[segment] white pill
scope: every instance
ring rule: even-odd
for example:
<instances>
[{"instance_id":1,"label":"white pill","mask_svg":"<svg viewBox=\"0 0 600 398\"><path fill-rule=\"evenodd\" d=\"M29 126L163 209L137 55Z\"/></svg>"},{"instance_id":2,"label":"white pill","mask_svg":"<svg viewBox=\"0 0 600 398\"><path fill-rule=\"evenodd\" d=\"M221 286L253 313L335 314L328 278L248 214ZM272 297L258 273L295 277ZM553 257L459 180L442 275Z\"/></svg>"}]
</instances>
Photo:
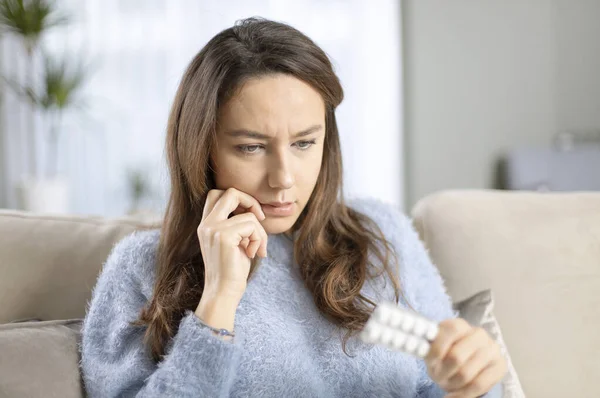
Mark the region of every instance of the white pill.
<instances>
[{"instance_id":1,"label":"white pill","mask_svg":"<svg viewBox=\"0 0 600 398\"><path fill-rule=\"evenodd\" d=\"M402 322L401 327L405 332L410 333L411 333L413 327L415 322L415 317L411 314L406 313L403 318Z\"/></svg>"},{"instance_id":2,"label":"white pill","mask_svg":"<svg viewBox=\"0 0 600 398\"><path fill-rule=\"evenodd\" d=\"M417 355L422 358L423 358L428 354L430 347L429 343L425 341L421 341L417 349Z\"/></svg>"},{"instance_id":3,"label":"white pill","mask_svg":"<svg viewBox=\"0 0 600 398\"><path fill-rule=\"evenodd\" d=\"M431 323L428 327L426 334L426 339L430 341L433 341L436 337L438 332L438 328L437 324L433 323Z\"/></svg>"},{"instance_id":4,"label":"white pill","mask_svg":"<svg viewBox=\"0 0 600 398\"><path fill-rule=\"evenodd\" d=\"M396 328L400 326L404 317L403 318L403 313L400 311L394 311L391 317L390 322L390 326Z\"/></svg>"},{"instance_id":5,"label":"white pill","mask_svg":"<svg viewBox=\"0 0 600 398\"><path fill-rule=\"evenodd\" d=\"M393 347L399 350L403 350L403 347L408 337L406 334L400 331L396 330L393 339L392 343Z\"/></svg>"},{"instance_id":6,"label":"white pill","mask_svg":"<svg viewBox=\"0 0 600 398\"><path fill-rule=\"evenodd\" d=\"M392 313L391 309L385 305L381 305L377 307L377 312L376 310L377 316L378 321L383 324L388 324L390 318L392 314Z\"/></svg>"},{"instance_id":7,"label":"white pill","mask_svg":"<svg viewBox=\"0 0 600 398\"><path fill-rule=\"evenodd\" d=\"M381 343L385 345L391 345L392 340L394 336L394 332L392 329L388 328L383 328L380 338Z\"/></svg>"},{"instance_id":8,"label":"white pill","mask_svg":"<svg viewBox=\"0 0 600 398\"><path fill-rule=\"evenodd\" d=\"M408 336L408 338L405 345L405 351L410 354L414 354L417 347L419 343L419 339L413 336Z\"/></svg>"},{"instance_id":9,"label":"white pill","mask_svg":"<svg viewBox=\"0 0 600 398\"><path fill-rule=\"evenodd\" d=\"M376 323L368 323L365 328L364 333L365 331L366 340L369 342L373 343L377 341L380 337L382 331L380 326Z\"/></svg>"},{"instance_id":10,"label":"white pill","mask_svg":"<svg viewBox=\"0 0 600 398\"><path fill-rule=\"evenodd\" d=\"M413 333L419 337L423 337L427 329L427 323L424 319L420 318L417 318L415 322Z\"/></svg>"}]
</instances>

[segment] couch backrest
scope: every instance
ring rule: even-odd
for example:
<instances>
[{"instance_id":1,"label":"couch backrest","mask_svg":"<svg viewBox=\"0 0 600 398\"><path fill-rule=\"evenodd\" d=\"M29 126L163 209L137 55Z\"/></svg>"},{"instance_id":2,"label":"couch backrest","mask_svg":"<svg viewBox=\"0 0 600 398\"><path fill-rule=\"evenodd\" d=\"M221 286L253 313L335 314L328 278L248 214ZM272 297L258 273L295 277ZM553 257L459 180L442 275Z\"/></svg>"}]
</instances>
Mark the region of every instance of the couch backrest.
<instances>
[{"instance_id":1,"label":"couch backrest","mask_svg":"<svg viewBox=\"0 0 600 398\"><path fill-rule=\"evenodd\" d=\"M600 362L600 193L541 193L486 191L449 191L435 194L420 201L412 211L415 224L441 273L453 298L459 300L483 288L492 288L496 303L495 312L517 372L527 396L553 398L589 396L596 395Z\"/></svg>"},{"instance_id":2,"label":"couch backrest","mask_svg":"<svg viewBox=\"0 0 600 398\"><path fill-rule=\"evenodd\" d=\"M80 318L84 316L87 303L91 296L91 292L102 266L114 244L122 238L137 229L156 227L156 223L149 221L139 221L132 219L106 219L98 217L42 215L10 210L0 210L0 323L31 318L47 320Z\"/></svg>"}]
</instances>

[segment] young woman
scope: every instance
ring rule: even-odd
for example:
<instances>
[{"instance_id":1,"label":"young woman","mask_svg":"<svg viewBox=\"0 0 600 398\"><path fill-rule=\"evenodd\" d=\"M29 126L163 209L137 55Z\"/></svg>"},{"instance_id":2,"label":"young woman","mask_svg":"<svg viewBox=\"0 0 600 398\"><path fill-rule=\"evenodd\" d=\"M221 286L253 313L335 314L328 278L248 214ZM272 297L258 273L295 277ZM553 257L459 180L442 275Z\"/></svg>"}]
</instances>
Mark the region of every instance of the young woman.
<instances>
[{"instance_id":1,"label":"young woman","mask_svg":"<svg viewBox=\"0 0 600 398\"><path fill-rule=\"evenodd\" d=\"M342 196L342 163L335 111L344 94L326 54L306 36L287 25L259 19L248 19L218 34L193 59L181 81L169 118L166 145L171 181L170 199L161 229L134 233L114 247L95 286L83 327L81 364L87 393L92 397L424 397L462 397L497 396L507 367L496 343L482 330L457 317L441 279L408 219L392 207L370 199L345 203ZM389 299L442 323L426 360L360 342L358 335L376 304Z\"/></svg>"}]
</instances>

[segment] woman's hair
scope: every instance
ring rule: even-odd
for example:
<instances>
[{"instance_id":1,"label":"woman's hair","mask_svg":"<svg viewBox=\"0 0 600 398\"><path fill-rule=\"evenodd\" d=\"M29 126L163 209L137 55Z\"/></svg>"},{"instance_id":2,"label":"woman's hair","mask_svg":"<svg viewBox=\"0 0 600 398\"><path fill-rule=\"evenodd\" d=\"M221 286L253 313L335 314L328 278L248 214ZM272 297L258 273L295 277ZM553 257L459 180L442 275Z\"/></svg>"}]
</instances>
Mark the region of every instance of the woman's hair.
<instances>
[{"instance_id":1,"label":"woman's hair","mask_svg":"<svg viewBox=\"0 0 600 398\"><path fill-rule=\"evenodd\" d=\"M345 353L347 340L363 327L376 304L360 293L366 278L381 275L385 269L391 278L398 303L401 284L392 271L390 255L397 257L374 221L344 204L342 196L342 162L335 110L343 98L343 90L327 56L312 40L297 30L285 24L252 17L241 21L212 38L190 63L179 86L169 117L166 140L166 152L171 182L170 196L163 223L157 254L156 279L152 298L133 325L147 326L143 339L156 363L165 355L166 344L175 335L186 310L195 310L204 291L204 266L197 233L208 191L215 188L213 172L210 166L210 154L216 138L218 110L248 79L273 74L287 74L305 82L321 93L326 109L326 130L322 165L314 191L293 229L298 234L294 244L294 254L306 287L311 293L318 310L336 325L347 331L342 344ZM368 253L373 253L381 263L380 273L374 274L375 264L368 264ZM255 273L257 262L252 262L249 278Z\"/></svg>"}]
</instances>

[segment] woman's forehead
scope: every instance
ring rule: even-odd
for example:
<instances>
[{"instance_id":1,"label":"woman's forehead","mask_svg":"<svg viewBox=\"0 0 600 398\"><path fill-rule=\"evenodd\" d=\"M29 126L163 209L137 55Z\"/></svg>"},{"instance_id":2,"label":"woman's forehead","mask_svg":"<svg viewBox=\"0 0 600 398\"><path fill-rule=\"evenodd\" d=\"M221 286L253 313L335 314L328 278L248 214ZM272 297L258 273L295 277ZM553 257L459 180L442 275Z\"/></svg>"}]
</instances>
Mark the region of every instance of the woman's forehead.
<instances>
[{"instance_id":1,"label":"woman's forehead","mask_svg":"<svg viewBox=\"0 0 600 398\"><path fill-rule=\"evenodd\" d=\"M295 134L315 125L324 123L325 113L325 105L320 93L308 84L292 76L279 74L250 79L243 84L236 93L221 107L219 114L219 121L220 129L227 131L243 129L261 132L265 134L274 134L282 130L291 134Z\"/></svg>"}]
</instances>

